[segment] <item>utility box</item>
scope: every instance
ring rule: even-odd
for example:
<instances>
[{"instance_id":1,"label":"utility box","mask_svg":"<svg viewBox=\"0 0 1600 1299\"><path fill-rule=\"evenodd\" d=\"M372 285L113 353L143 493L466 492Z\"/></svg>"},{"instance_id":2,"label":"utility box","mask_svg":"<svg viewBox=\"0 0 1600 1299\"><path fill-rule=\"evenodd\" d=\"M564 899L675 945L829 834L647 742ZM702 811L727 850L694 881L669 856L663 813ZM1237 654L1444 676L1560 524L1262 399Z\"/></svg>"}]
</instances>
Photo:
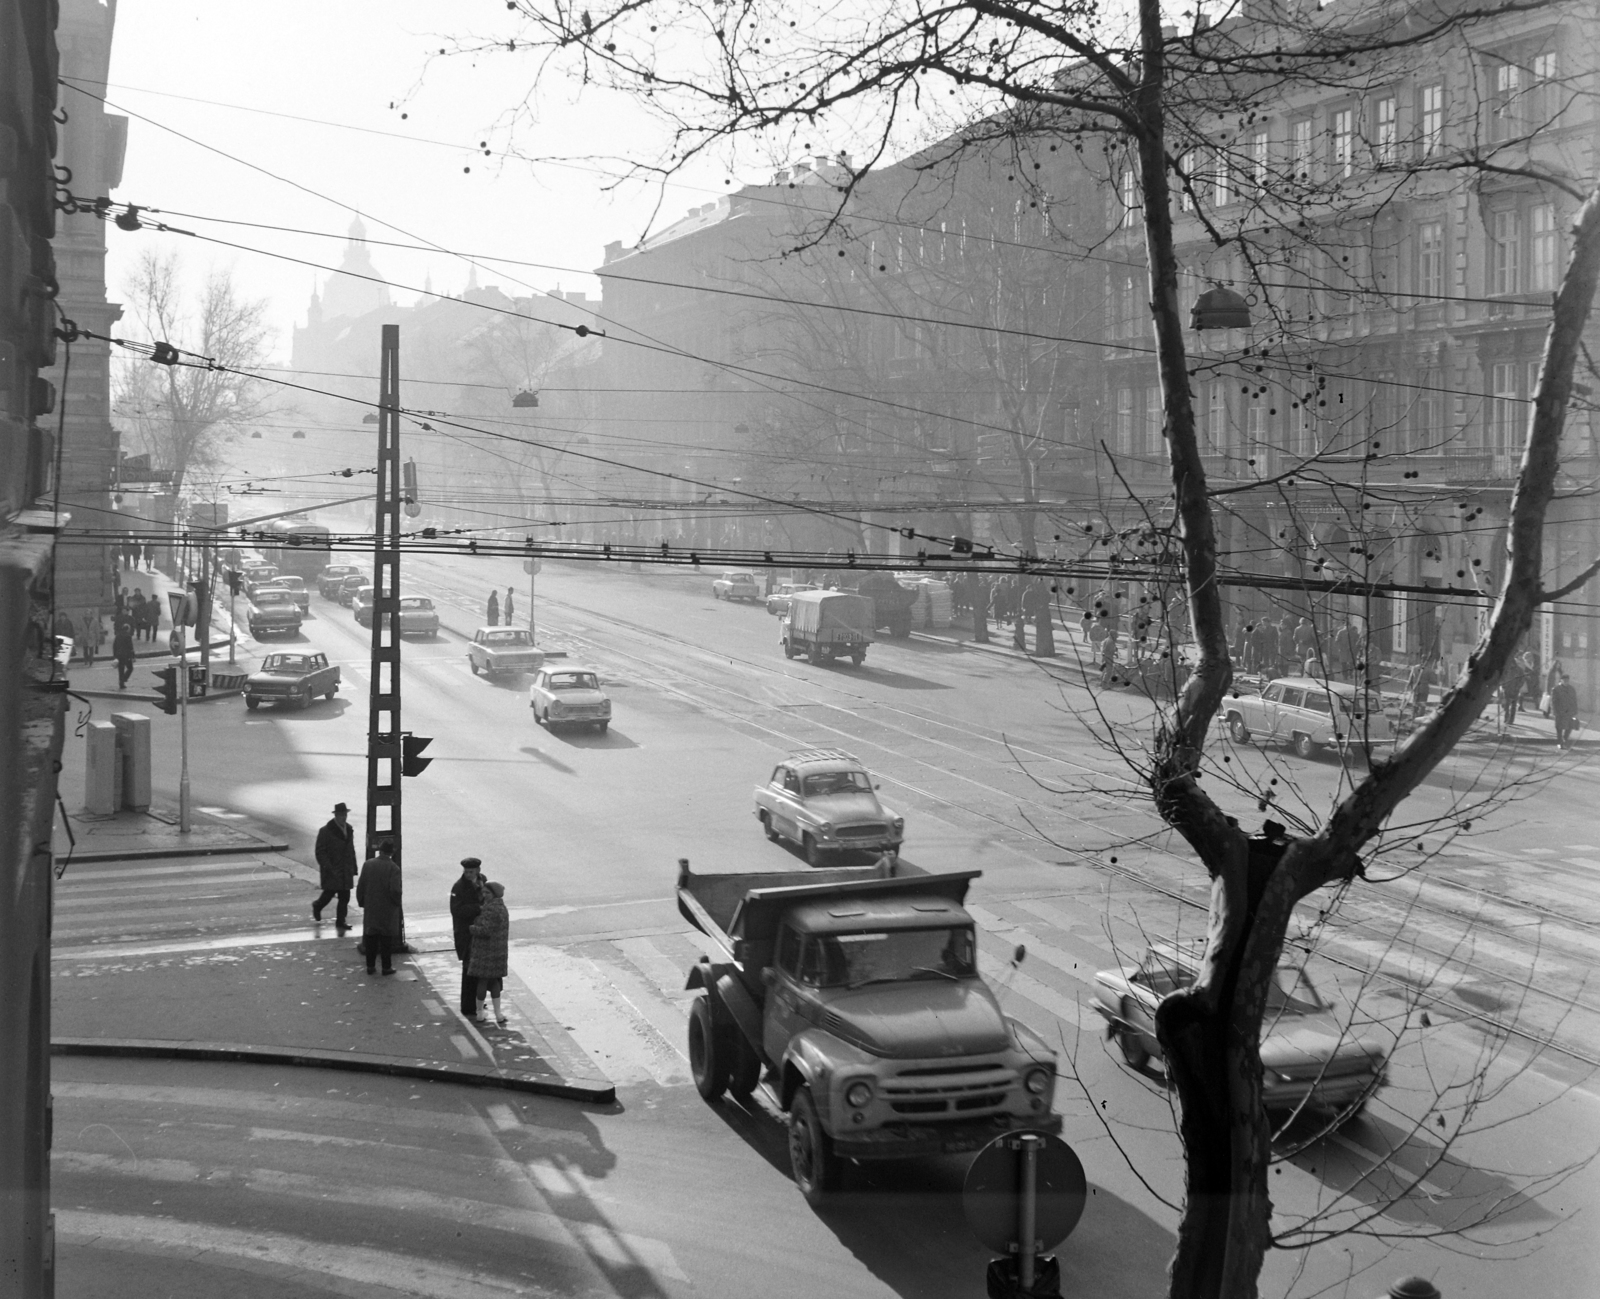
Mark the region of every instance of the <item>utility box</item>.
<instances>
[{"instance_id":1,"label":"utility box","mask_svg":"<svg viewBox=\"0 0 1600 1299\"><path fill-rule=\"evenodd\" d=\"M121 781L120 807L137 811L147 810L151 801L151 718L140 713L122 712L113 714L111 720L116 732Z\"/></svg>"},{"instance_id":2,"label":"utility box","mask_svg":"<svg viewBox=\"0 0 1600 1299\"><path fill-rule=\"evenodd\" d=\"M110 722L90 722L86 729L86 759L85 808L90 815L109 816L115 813L119 806L121 791L120 787L121 765L118 752L117 727Z\"/></svg>"}]
</instances>

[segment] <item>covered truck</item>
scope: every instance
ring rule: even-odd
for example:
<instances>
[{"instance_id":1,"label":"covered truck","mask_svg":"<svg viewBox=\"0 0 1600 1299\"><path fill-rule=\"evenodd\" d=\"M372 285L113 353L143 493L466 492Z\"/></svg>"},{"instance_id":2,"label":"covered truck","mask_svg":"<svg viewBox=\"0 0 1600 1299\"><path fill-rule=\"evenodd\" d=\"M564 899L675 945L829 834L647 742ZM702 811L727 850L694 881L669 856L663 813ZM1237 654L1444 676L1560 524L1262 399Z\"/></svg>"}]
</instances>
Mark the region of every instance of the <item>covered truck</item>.
<instances>
[{"instance_id":1,"label":"covered truck","mask_svg":"<svg viewBox=\"0 0 1600 1299\"><path fill-rule=\"evenodd\" d=\"M698 876L680 859L677 896L680 913L707 937L713 949L690 970L686 987L704 993L691 1004L687 1048L697 1091L709 1102L727 1093L746 1101L765 1077L788 1120L788 1146L795 1181L809 1202L818 1204L839 1187L846 1161L897 1159L978 1150L1000 1133L1020 1129L1057 1133L1062 1121L1052 1111L1057 1055L1039 1036L1005 1013L978 971L975 926L963 903L975 871L935 874L886 858L875 866Z\"/></svg>"},{"instance_id":2,"label":"covered truck","mask_svg":"<svg viewBox=\"0 0 1600 1299\"><path fill-rule=\"evenodd\" d=\"M874 605L871 599L847 591L799 591L792 596L787 614L780 621L781 644L787 658L806 655L815 664L846 656L859 666L874 638Z\"/></svg>"}]
</instances>

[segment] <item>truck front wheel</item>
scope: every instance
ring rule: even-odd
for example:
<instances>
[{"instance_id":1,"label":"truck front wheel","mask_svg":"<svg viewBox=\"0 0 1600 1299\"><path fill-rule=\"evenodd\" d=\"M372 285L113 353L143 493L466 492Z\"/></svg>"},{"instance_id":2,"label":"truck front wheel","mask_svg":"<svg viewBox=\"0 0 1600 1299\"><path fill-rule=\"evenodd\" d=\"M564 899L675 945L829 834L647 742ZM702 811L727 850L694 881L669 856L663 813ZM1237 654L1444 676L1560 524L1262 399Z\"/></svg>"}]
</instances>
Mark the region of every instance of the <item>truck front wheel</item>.
<instances>
[{"instance_id":1,"label":"truck front wheel","mask_svg":"<svg viewBox=\"0 0 1600 1299\"><path fill-rule=\"evenodd\" d=\"M759 1084L762 1070L762 1061L755 1050L736 1028L730 1035L732 1039L731 1065L728 1081L728 1094L742 1104L747 1104Z\"/></svg>"},{"instance_id":2,"label":"truck front wheel","mask_svg":"<svg viewBox=\"0 0 1600 1299\"><path fill-rule=\"evenodd\" d=\"M720 1098L726 1089L728 1080L728 1069L722 1042L715 1028L707 998L701 997L695 1001L690 1014L688 1028L689 1061L695 1086L703 1100L713 1102Z\"/></svg>"},{"instance_id":3,"label":"truck front wheel","mask_svg":"<svg viewBox=\"0 0 1600 1299\"><path fill-rule=\"evenodd\" d=\"M842 1162L834 1152L832 1140L824 1130L808 1087L801 1085L795 1093L789 1115L788 1143L793 1177L802 1194L811 1206L820 1207L839 1189L842 1179Z\"/></svg>"}]
</instances>

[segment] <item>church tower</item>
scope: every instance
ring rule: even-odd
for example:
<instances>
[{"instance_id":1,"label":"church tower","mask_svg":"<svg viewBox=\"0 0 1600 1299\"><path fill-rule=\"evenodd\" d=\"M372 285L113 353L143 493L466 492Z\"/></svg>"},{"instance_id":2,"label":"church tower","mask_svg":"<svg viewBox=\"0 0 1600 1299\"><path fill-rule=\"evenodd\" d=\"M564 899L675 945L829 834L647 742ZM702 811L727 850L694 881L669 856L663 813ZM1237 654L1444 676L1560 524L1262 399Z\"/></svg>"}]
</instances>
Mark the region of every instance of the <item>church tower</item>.
<instances>
[{"instance_id":1,"label":"church tower","mask_svg":"<svg viewBox=\"0 0 1600 1299\"><path fill-rule=\"evenodd\" d=\"M365 238L367 229L358 215L349 226L349 236L338 272L330 278L323 291L321 303L321 316L324 321L342 317L355 318L393 305L390 291L373 262Z\"/></svg>"}]
</instances>

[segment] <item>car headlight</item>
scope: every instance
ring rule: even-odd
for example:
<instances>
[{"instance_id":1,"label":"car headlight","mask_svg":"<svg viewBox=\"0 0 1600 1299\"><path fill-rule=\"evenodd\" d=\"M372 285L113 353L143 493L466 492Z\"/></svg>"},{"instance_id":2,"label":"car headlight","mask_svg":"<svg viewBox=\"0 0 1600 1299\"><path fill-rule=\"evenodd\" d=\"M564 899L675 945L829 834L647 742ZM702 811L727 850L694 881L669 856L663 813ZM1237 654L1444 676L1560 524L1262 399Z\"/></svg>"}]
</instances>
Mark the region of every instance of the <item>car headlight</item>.
<instances>
[{"instance_id":1,"label":"car headlight","mask_svg":"<svg viewBox=\"0 0 1600 1299\"><path fill-rule=\"evenodd\" d=\"M895 817L892 823L894 831L897 833L903 832L904 822L904 818L900 817Z\"/></svg>"},{"instance_id":2,"label":"car headlight","mask_svg":"<svg viewBox=\"0 0 1600 1299\"><path fill-rule=\"evenodd\" d=\"M563 701L559 700L553 700L549 706L550 711L555 712L561 711L563 707Z\"/></svg>"},{"instance_id":3,"label":"car headlight","mask_svg":"<svg viewBox=\"0 0 1600 1299\"><path fill-rule=\"evenodd\" d=\"M870 1080L860 1079L849 1084L845 1090L844 1097L847 1104L854 1109L863 1109L870 1103L874 1095L874 1089Z\"/></svg>"},{"instance_id":4,"label":"car headlight","mask_svg":"<svg viewBox=\"0 0 1600 1299\"><path fill-rule=\"evenodd\" d=\"M1048 1094L1053 1084L1054 1069L1044 1066L1036 1066L1026 1071L1023 1078L1024 1087L1031 1096L1042 1097Z\"/></svg>"},{"instance_id":5,"label":"car headlight","mask_svg":"<svg viewBox=\"0 0 1600 1299\"><path fill-rule=\"evenodd\" d=\"M611 701L608 699L601 701L600 706L601 711L608 713L611 711Z\"/></svg>"},{"instance_id":6,"label":"car headlight","mask_svg":"<svg viewBox=\"0 0 1600 1299\"><path fill-rule=\"evenodd\" d=\"M834 830L832 823L828 822L823 822L819 827L820 832L825 835L831 835Z\"/></svg>"}]
</instances>

